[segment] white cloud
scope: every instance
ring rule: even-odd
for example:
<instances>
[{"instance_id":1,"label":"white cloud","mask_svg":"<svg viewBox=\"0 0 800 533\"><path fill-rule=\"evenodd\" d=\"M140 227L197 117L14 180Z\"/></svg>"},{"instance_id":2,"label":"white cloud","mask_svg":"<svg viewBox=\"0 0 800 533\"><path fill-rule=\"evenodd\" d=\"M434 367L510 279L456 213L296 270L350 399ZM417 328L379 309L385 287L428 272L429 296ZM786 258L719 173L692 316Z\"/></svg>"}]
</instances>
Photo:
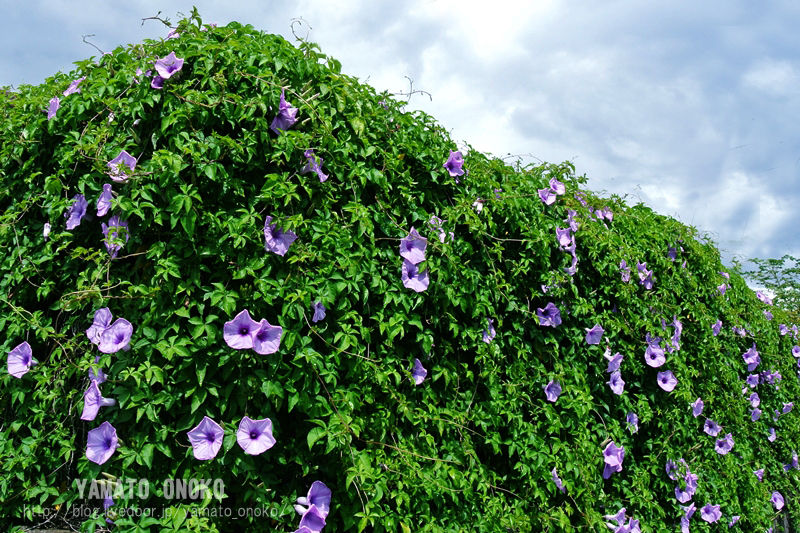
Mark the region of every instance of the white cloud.
<instances>
[{"instance_id":1,"label":"white cloud","mask_svg":"<svg viewBox=\"0 0 800 533\"><path fill-rule=\"evenodd\" d=\"M800 94L800 74L793 64L788 61L781 61L770 59L759 61L748 69L742 77L742 81L745 87L753 88L771 95L777 96L791 94Z\"/></svg>"}]
</instances>

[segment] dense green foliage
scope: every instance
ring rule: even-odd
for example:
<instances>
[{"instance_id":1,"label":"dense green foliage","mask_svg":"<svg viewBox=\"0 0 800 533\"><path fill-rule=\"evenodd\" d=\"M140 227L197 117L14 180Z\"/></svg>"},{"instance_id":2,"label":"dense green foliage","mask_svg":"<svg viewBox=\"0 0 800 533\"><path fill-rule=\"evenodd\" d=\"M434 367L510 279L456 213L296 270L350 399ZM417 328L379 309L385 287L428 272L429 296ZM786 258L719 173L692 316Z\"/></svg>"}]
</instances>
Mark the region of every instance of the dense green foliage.
<instances>
[{"instance_id":1,"label":"dense green foliage","mask_svg":"<svg viewBox=\"0 0 800 533\"><path fill-rule=\"evenodd\" d=\"M160 481L172 478L224 479L226 498L201 502L209 508L267 508L271 518L115 518L118 531L294 531L299 519L291 505L318 479L333 490L328 531L519 531L606 530L603 517L623 507L649 531L676 530L683 514L664 466L683 457L700 480L694 502L720 504L724 519L711 525L693 517L692 531L725 530L730 516L741 515L741 531L764 531L776 516L769 495L781 490L792 518L800 517L798 470L783 471L800 442L796 409L773 420L773 410L800 398L792 336L778 334L786 315L775 307L773 321L740 276L733 273L723 296L719 252L692 229L639 205L632 207L585 192L586 207L575 194L586 181L570 164L521 167L470 150L465 159L466 174L458 183L442 166L455 144L433 119L340 73L340 65L304 41L297 47L247 26L203 27L196 16L180 23L180 38L121 48L39 85L0 94L0 271L0 345L5 353L27 339L38 362L21 380L4 373L0 378L0 499L6 526L39 523L43 512L61 509L57 523L79 504L78 481L104 477L148 479L155 485L148 500L118 499L113 509L202 505L162 498ZM103 356L99 364L110 377L100 389L118 405L103 408L92 423L79 420L88 373L98 352L84 332L101 306L135 325L130 350ZM115 184L111 213L129 222L130 237L114 260L105 249L95 202L108 178L106 164L124 149L139 159L133 178ZM223 341L222 326L242 309L284 327L280 350L270 356L232 349ZM430 287L419 294L402 286L399 242L415 226L426 238ZM751 422L742 354L756 342L762 361L757 371L780 371L779 387L761 383L762 419ZM243 416L272 419L277 445L260 456L245 455L236 443L236 427ZM211 461L195 460L186 433L208 415L226 429L222 451ZM102 467L86 459L87 432L106 420L114 424L122 443ZM644 364L645 334L670 338L673 316L683 321L681 345L658 370ZM134 73L173 51L186 63L159 91ZM265 251L263 226L266 215L299 236L284 257ZM554 229L565 226L568 208L577 211L577 274L567 275L570 257L557 243ZM282 90L298 110L298 123L278 136L269 130ZM607 384L605 346L623 354L624 394L615 395ZM720 456L702 426L707 415L735 438L734 452ZM623 470L603 480L603 449L610 440L626 449ZM64 217L78 192L89 200L88 214L76 229L65 230ZM55 119L46 119L47 102L82 75L81 92L63 98ZM564 322L556 328L540 326L535 312L550 301L559 308ZM549 207L536 194L553 177L565 183L568 191ZM309 147L324 159L327 182L302 171ZM669 394L657 386L656 372L671 369L679 383ZM652 291L637 283L637 260L655 272ZM98 501L96 517L77 520L87 532L107 527ZM427 222L435 214L455 236L441 242ZM601 345L586 345L585 331L598 323L606 330ZM430 371L419 387L409 377L415 357ZM546 400L543 386L559 380L564 392L554 404ZM324 321L311 323L311 305L319 300L329 309ZM598 221L588 210L609 206L614 221ZM627 412L637 412L641 428L633 434L625 422ZM619 267L623 259L634 269L631 282L622 282ZM498 333L489 344L481 341L489 317ZM702 397L704 416L693 418L689 404ZM567 487L563 495L551 480L554 467ZM720 318L724 328L714 337L711 326ZM769 427L777 428L777 441L767 442ZM761 483L752 472L760 467L767 471Z\"/></svg>"}]
</instances>

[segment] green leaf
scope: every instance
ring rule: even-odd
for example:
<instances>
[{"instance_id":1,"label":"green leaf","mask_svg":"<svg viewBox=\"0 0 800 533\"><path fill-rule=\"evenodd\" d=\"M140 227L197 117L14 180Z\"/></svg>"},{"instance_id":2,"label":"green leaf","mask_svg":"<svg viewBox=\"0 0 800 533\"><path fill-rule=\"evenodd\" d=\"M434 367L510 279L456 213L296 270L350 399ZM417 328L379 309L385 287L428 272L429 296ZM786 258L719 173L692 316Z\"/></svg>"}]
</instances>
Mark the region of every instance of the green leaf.
<instances>
[{"instance_id":1,"label":"green leaf","mask_svg":"<svg viewBox=\"0 0 800 533\"><path fill-rule=\"evenodd\" d=\"M325 429L320 427L313 427L307 435L307 441L309 449L313 448L313 444L326 435Z\"/></svg>"}]
</instances>

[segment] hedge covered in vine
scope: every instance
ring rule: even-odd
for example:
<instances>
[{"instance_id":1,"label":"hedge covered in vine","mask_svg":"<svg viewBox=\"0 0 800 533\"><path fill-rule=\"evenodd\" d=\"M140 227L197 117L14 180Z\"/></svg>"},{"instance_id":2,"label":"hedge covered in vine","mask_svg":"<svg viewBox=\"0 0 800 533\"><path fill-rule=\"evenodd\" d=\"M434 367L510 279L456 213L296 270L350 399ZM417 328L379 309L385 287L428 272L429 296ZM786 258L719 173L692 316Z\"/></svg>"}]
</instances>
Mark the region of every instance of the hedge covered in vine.
<instances>
[{"instance_id":1,"label":"hedge covered in vine","mask_svg":"<svg viewBox=\"0 0 800 533\"><path fill-rule=\"evenodd\" d=\"M646 207L592 194L570 163L522 166L458 147L433 118L340 72L342 65L303 40L298 46L239 24L205 26L196 13L166 39L147 41L78 63L75 71L0 94L0 262L0 339L9 370L0 377L0 497L4 526L68 523L85 531L380 531L558 531L578 529L625 531L725 530L766 531L781 510L797 521L798 468L798 329L720 261L719 251L697 231ZM225 493L204 489L199 500L171 498L163 479L223 480ZM105 498L87 498L82 489L90 480L107 480ZM120 489L126 479L150 481L148 497ZM93 512L77 520L69 512L88 503ZM260 516L236 516L243 509L260 509ZM156 515L130 511L158 508Z\"/></svg>"}]
</instances>

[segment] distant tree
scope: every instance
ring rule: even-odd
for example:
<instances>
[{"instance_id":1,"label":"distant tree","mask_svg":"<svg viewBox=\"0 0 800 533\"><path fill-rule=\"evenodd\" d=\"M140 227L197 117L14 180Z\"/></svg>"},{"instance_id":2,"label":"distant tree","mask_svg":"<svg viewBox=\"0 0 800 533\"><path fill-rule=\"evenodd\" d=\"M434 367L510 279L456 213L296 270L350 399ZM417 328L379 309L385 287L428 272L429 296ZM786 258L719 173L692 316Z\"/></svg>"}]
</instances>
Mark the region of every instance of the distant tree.
<instances>
[{"instance_id":1,"label":"distant tree","mask_svg":"<svg viewBox=\"0 0 800 533\"><path fill-rule=\"evenodd\" d=\"M785 254L781 259L752 259L748 261L756 266L757 270L743 272L743 275L755 283L775 293L774 304L796 315L800 315L800 259Z\"/></svg>"}]
</instances>

